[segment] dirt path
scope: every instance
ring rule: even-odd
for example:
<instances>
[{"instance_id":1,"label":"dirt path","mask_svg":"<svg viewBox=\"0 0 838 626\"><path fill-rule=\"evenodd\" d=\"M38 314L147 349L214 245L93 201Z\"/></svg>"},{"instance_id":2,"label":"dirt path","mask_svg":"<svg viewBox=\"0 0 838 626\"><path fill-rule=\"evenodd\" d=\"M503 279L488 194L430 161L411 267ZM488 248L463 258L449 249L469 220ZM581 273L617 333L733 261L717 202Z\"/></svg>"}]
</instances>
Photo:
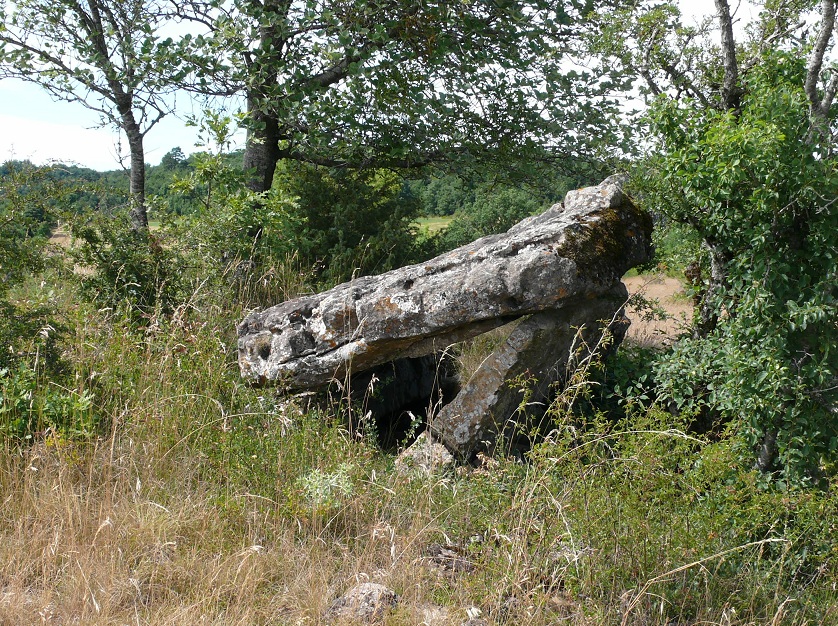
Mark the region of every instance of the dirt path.
<instances>
[{"instance_id":1,"label":"dirt path","mask_svg":"<svg viewBox=\"0 0 838 626\"><path fill-rule=\"evenodd\" d=\"M684 292L682 282L677 279L660 275L642 275L623 279L631 295L639 293L667 312L667 319L652 319L642 311L630 307L627 313L632 323L627 335L627 339L638 345L649 347L660 347L668 344L689 325L692 313L692 302Z\"/></svg>"}]
</instances>

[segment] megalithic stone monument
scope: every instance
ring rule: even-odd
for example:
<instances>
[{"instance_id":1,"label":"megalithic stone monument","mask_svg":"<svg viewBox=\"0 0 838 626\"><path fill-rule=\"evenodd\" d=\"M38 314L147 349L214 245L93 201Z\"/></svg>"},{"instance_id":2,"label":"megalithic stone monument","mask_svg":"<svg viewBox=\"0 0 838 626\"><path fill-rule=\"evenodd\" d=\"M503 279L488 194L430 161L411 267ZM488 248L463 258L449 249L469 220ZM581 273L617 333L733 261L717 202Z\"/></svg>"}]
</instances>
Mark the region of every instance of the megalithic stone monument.
<instances>
[{"instance_id":1,"label":"megalithic stone monument","mask_svg":"<svg viewBox=\"0 0 838 626\"><path fill-rule=\"evenodd\" d=\"M622 179L612 176L597 186L568 192L564 201L538 215L524 220L505 233L485 237L426 262L344 283L319 294L294 299L247 316L238 327L239 363L243 377L260 384L273 383L290 390L308 389L405 357L424 356L527 315L502 349L507 353L494 376L503 388L508 377L529 370L549 379L548 371L561 371L571 344L552 342L552 329L563 328L563 334L584 326L601 328L600 320L622 321L620 310L626 295L619 280L628 269L651 258L651 217L637 209L622 190ZM498 408L474 417L487 394L504 392L467 383L454 402L432 423L432 430L446 445L461 456L469 454L483 438L498 433L489 423L502 424L509 409L506 402L487 403ZM528 356L513 364L509 359L522 341L528 344L527 353L542 353L540 363L527 365ZM474 397L474 409L458 408L470 393Z\"/></svg>"}]
</instances>

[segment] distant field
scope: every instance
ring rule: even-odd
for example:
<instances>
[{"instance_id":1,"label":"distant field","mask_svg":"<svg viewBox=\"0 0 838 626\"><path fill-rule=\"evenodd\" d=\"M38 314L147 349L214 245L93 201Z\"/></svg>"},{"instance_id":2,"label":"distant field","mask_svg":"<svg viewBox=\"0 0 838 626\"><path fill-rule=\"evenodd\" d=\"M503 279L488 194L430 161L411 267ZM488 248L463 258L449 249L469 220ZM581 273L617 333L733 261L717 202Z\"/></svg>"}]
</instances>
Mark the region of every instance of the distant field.
<instances>
[{"instance_id":1,"label":"distant field","mask_svg":"<svg viewBox=\"0 0 838 626\"><path fill-rule=\"evenodd\" d=\"M453 218L450 216L443 216L441 217L430 217L417 219L416 222L422 230L426 230L431 234L444 230L449 225Z\"/></svg>"},{"instance_id":2,"label":"distant field","mask_svg":"<svg viewBox=\"0 0 838 626\"><path fill-rule=\"evenodd\" d=\"M68 230L64 226L60 226L54 230L50 238L50 243L60 246L64 248L69 248L71 243L71 238Z\"/></svg>"}]
</instances>

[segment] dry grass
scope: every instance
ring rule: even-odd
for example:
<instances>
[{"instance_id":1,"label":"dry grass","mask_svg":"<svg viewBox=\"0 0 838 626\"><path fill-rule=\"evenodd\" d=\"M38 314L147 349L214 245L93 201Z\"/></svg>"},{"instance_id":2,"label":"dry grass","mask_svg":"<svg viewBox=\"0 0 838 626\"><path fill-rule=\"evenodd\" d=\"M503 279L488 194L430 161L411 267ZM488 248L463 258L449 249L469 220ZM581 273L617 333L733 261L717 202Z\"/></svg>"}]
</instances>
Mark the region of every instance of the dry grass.
<instances>
[{"instance_id":1,"label":"dry grass","mask_svg":"<svg viewBox=\"0 0 838 626\"><path fill-rule=\"evenodd\" d=\"M373 580L397 589L401 595L400 608L388 618L394 624L419 624L430 607L437 626L461 623L464 611L432 609L441 588L454 603L448 580L427 567L421 552L439 529L432 513L434 485L420 477L407 510L381 496L413 481L393 475L378 484L366 484L360 496L323 509L303 507L295 516L274 501L208 474L192 441L169 444L170 438L152 439L148 423L141 428L117 427L110 438L84 444L70 443L54 435L27 450L7 449L0 459L0 490L5 495L0 508L0 624L152 624L156 625L229 624L319 624L328 605L356 581Z\"/></svg>"},{"instance_id":2,"label":"dry grass","mask_svg":"<svg viewBox=\"0 0 838 626\"><path fill-rule=\"evenodd\" d=\"M237 497L240 506L233 516L228 509L219 516L218 493L201 490L200 481L185 472L177 477L180 487L155 479L154 458L145 457L135 444L111 441L89 447L50 443L37 446L23 455L5 455L2 473L3 500L0 533L0 624L202 624L318 623L323 612L347 580L372 574L381 582L409 589L401 560L413 557L413 550L405 550L401 537L369 528L350 546L312 527L301 530L293 520L279 518L257 498Z\"/></svg>"},{"instance_id":3,"label":"dry grass","mask_svg":"<svg viewBox=\"0 0 838 626\"><path fill-rule=\"evenodd\" d=\"M668 615L684 615L678 626L805 624L807 619L780 581L784 572L765 557L765 568L725 575L716 556L732 549L761 560L757 549L736 538L719 543L729 524L723 508L730 497L737 514L744 505L772 521L776 506L750 504L746 498L715 486L714 478L691 477L687 460L700 452L667 423L617 433L604 421L601 434L587 438L575 420L557 425L556 440L537 450L527 466L509 459L485 459L483 466L429 475L402 475L393 470L392 459L369 442L349 434L329 406L307 414L278 408L269 394L242 386L235 367L233 324L240 312L221 313L198 295L171 319L150 320L142 330L132 329L113 313L82 311L64 355L75 366L75 392L94 392L105 435L80 443L49 433L30 446L0 449L0 624L180 625L321 624L329 603L357 582L370 580L392 587L400 596L399 606L385 618L388 626L460 626L475 606L491 624L592 626L673 624ZM314 501L299 479L332 472L345 466L351 490L327 503ZM426 549L433 542L458 546L474 566L473 572L448 571L427 561ZM501 329L472 348L471 369L503 334ZM700 510L696 484L719 502ZM834 594L826 593L822 623L828 624ZM757 591L767 582L776 585L770 594ZM292 272L283 282L293 287L297 276ZM730 466L728 457L707 465Z\"/></svg>"},{"instance_id":4,"label":"dry grass","mask_svg":"<svg viewBox=\"0 0 838 626\"><path fill-rule=\"evenodd\" d=\"M363 486L359 493L336 508L290 516L276 503L243 491L226 494L204 476L192 451L166 456L124 431L116 437L84 445L48 440L25 452L3 454L0 484L4 497L0 511L0 624L146 624L161 625L226 624L318 624L332 600L357 582L371 580L396 589L401 596L398 608L387 616L386 624L460 625L474 604L491 612L490 623L608 625L621 616L623 624L665 624L654 619L658 597L652 584L670 581L694 563L676 569L661 561L658 575L637 579L635 591L616 588L605 604L564 586L565 579L583 580L622 556L593 551L578 523L578 503L592 498L581 512L595 517L609 514L595 505L595 475L579 477L556 491L552 468L563 459L552 459L520 475L520 487L486 528L473 573L451 573L429 565L422 555L426 545L444 535L451 515L467 519L478 512L481 490L504 482L506 469L495 465L466 474L411 478L391 474ZM466 488L471 480L476 492L462 492L460 502L443 504L439 494ZM725 621L709 612L701 624L768 624L772 621ZM543 545L562 552L545 566ZM562 537L558 549L549 536Z\"/></svg>"}]
</instances>

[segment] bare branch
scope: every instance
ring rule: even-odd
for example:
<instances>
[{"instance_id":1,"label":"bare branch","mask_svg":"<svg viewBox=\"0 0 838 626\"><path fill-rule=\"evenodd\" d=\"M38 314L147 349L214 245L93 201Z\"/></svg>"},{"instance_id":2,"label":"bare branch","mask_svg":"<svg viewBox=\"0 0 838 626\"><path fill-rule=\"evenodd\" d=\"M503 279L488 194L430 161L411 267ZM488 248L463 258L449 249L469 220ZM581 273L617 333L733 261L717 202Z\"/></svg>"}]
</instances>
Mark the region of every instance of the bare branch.
<instances>
[{"instance_id":1,"label":"bare branch","mask_svg":"<svg viewBox=\"0 0 838 626\"><path fill-rule=\"evenodd\" d=\"M825 54L831 40L835 26L835 16L836 10L834 0L821 0L821 12L822 18L821 27L814 46L808 59L807 74L804 85L804 89L810 103L810 111L813 118L825 118L829 108L824 109L824 104L829 104L834 96L834 86L831 97L827 88L828 102L822 101L818 94L818 84L820 80Z\"/></svg>"},{"instance_id":2,"label":"bare branch","mask_svg":"<svg viewBox=\"0 0 838 626\"><path fill-rule=\"evenodd\" d=\"M837 92L838 92L838 71L833 67L833 73L829 83L825 89L823 98L821 100L820 107L824 115L826 115L831 107Z\"/></svg>"}]
</instances>

